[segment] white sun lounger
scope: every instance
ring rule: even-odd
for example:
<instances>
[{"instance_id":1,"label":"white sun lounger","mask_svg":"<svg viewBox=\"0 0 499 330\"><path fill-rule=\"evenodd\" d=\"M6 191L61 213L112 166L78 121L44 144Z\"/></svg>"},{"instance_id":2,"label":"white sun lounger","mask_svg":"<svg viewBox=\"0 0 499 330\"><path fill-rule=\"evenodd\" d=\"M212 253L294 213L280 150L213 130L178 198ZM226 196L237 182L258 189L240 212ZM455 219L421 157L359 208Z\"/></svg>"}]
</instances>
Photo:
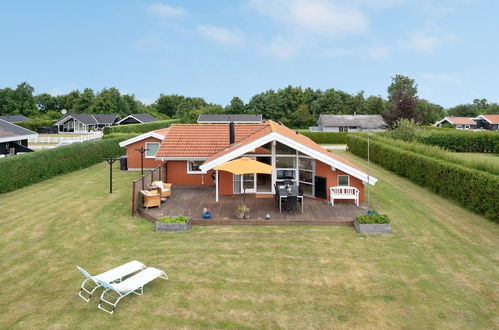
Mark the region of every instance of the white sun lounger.
<instances>
[{"instance_id":1,"label":"white sun lounger","mask_svg":"<svg viewBox=\"0 0 499 330\"><path fill-rule=\"evenodd\" d=\"M148 267L146 269L119 283L111 283L98 279L97 282L106 289L101 295L100 301L98 305L98 308L112 315L119 301L130 293L134 293L138 295L143 295L143 286L157 278L162 278L168 281L168 278L165 272L153 267ZM119 296L114 302L105 299L106 293L113 291ZM102 303L106 303L107 305L112 306L112 310L105 309Z\"/></svg>"},{"instance_id":2,"label":"white sun lounger","mask_svg":"<svg viewBox=\"0 0 499 330\"><path fill-rule=\"evenodd\" d=\"M81 298L87 302L88 302L97 288L101 287L97 280L101 280L110 283L116 282L120 282L124 277L130 275L146 268L146 266L138 261L134 260L125 264L107 271L96 276L92 276L86 271L82 267L76 266L79 271L86 277L81 286L80 290L78 294ZM84 286L88 283L93 283L95 286L88 288ZM88 296L88 298L81 294L85 291Z\"/></svg>"}]
</instances>

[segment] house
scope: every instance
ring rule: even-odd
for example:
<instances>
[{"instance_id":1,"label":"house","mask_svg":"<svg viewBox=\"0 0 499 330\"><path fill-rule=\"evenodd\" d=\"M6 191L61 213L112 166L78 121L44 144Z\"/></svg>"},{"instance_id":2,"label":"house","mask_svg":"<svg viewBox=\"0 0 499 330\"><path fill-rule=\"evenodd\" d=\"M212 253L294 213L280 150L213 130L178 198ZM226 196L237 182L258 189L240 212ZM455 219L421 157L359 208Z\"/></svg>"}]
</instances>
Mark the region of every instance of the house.
<instances>
[{"instance_id":1,"label":"house","mask_svg":"<svg viewBox=\"0 0 499 330\"><path fill-rule=\"evenodd\" d=\"M0 116L0 119L11 123L18 123L23 122L28 120L29 118L23 115L6 115L4 116Z\"/></svg>"},{"instance_id":2,"label":"house","mask_svg":"<svg viewBox=\"0 0 499 330\"><path fill-rule=\"evenodd\" d=\"M222 123L228 124L232 122L235 123L240 123L255 124L262 123L263 119L261 114L201 114L198 118L197 123L202 124L224 124Z\"/></svg>"},{"instance_id":3,"label":"house","mask_svg":"<svg viewBox=\"0 0 499 330\"><path fill-rule=\"evenodd\" d=\"M136 124L152 122L158 121L159 120L149 114L145 113L141 113L143 114L133 114L129 115L117 122L117 125Z\"/></svg>"},{"instance_id":4,"label":"house","mask_svg":"<svg viewBox=\"0 0 499 330\"><path fill-rule=\"evenodd\" d=\"M450 125L457 129L466 129L464 130L472 129L476 129L477 127L477 123L473 118L467 117L445 117L445 118L441 120L434 124L437 127L441 127L444 125Z\"/></svg>"},{"instance_id":5,"label":"house","mask_svg":"<svg viewBox=\"0 0 499 330\"><path fill-rule=\"evenodd\" d=\"M383 131L388 127L381 115L332 115L324 114L319 116L317 123L318 127L311 127L310 130L313 131L336 132L357 132L373 130L374 131Z\"/></svg>"},{"instance_id":6,"label":"house","mask_svg":"<svg viewBox=\"0 0 499 330\"><path fill-rule=\"evenodd\" d=\"M136 150L143 148L148 149L143 156L144 157L143 162L144 169L152 169L164 163L155 159L156 153L168 130L168 128L164 128L145 133L130 139L123 141L119 143L120 147L127 147L127 165L129 170L140 170L142 165L142 154Z\"/></svg>"},{"instance_id":7,"label":"house","mask_svg":"<svg viewBox=\"0 0 499 330\"><path fill-rule=\"evenodd\" d=\"M477 128L496 131L499 130L499 114L483 114L485 115L480 115L476 118L474 118L474 120L477 124Z\"/></svg>"},{"instance_id":8,"label":"house","mask_svg":"<svg viewBox=\"0 0 499 330\"><path fill-rule=\"evenodd\" d=\"M364 184L375 184L376 179L346 160L327 151L305 136L273 121L263 121L253 124L174 124L163 132L165 134L155 155L156 164L166 163L166 181L175 185L216 186L217 195L229 195L246 193L267 195L275 193L275 184L291 181L299 185L305 196L320 199L329 199L330 187L337 186L350 186L359 190L360 202L364 201ZM274 167L272 174L252 174L236 175L223 171L215 171L214 168L226 162L243 156L251 158ZM127 147L127 154L131 155L135 149L146 145L157 131L154 131L139 137L125 141L121 145ZM161 140L157 135L155 141Z\"/></svg>"},{"instance_id":9,"label":"house","mask_svg":"<svg viewBox=\"0 0 499 330\"><path fill-rule=\"evenodd\" d=\"M115 114L64 114L54 125L58 127L58 132L80 132L80 133L92 131L94 130L97 131L103 130L104 127L114 125L121 119L119 115Z\"/></svg>"},{"instance_id":10,"label":"house","mask_svg":"<svg viewBox=\"0 0 499 330\"><path fill-rule=\"evenodd\" d=\"M4 120L0 118L0 157L3 157L7 155L14 155L20 153L31 152L34 151L28 148L28 139L33 138L38 136L38 134L32 131L19 126Z\"/></svg>"}]
</instances>

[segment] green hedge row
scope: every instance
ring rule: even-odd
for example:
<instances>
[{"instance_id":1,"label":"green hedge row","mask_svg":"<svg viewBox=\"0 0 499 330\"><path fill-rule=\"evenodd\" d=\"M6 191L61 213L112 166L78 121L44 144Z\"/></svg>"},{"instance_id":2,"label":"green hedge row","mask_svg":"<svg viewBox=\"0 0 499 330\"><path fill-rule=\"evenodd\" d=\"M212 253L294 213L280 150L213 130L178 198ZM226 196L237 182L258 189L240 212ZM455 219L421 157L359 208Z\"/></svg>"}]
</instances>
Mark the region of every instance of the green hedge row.
<instances>
[{"instance_id":1,"label":"green hedge row","mask_svg":"<svg viewBox=\"0 0 499 330\"><path fill-rule=\"evenodd\" d=\"M36 132L39 127L50 127L54 125L56 121L57 120L45 119L30 119L23 122L13 123L17 125L33 131Z\"/></svg>"},{"instance_id":2,"label":"green hedge row","mask_svg":"<svg viewBox=\"0 0 499 330\"><path fill-rule=\"evenodd\" d=\"M131 136L72 144L67 146L8 157L0 159L0 193L4 193L48 179L58 175L70 172L88 167L97 163L102 162L102 158L118 156L125 154L125 149L120 147L118 143Z\"/></svg>"},{"instance_id":3,"label":"green hedge row","mask_svg":"<svg viewBox=\"0 0 499 330\"><path fill-rule=\"evenodd\" d=\"M346 144L346 138L348 134L348 132L314 132L307 130L299 130L299 133L308 137L318 144Z\"/></svg>"},{"instance_id":4,"label":"green hedge row","mask_svg":"<svg viewBox=\"0 0 499 330\"><path fill-rule=\"evenodd\" d=\"M169 127L171 124L180 122L180 119L169 119L171 120L158 121L149 123L137 124L121 125L105 127L104 130L104 135L111 134L119 133L134 134L138 133L140 134L145 133L150 131Z\"/></svg>"},{"instance_id":5,"label":"green hedge row","mask_svg":"<svg viewBox=\"0 0 499 330\"><path fill-rule=\"evenodd\" d=\"M499 144L499 132L491 131L467 131L452 129L448 130L428 130L428 134L419 142L426 144L439 146L452 151L459 152L494 152L495 145Z\"/></svg>"},{"instance_id":6,"label":"green hedge row","mask_svg":"<svg viewBox=\"0 0 499 330\"><path fill-rule=\"evenodd\" d=\"M444 197L452 199L465 207L494 221L499 223L499 176L466 167L439 159L432 158L385 143L373 140L371 144L371 157L372 161L397 174L407 178L413 182L427 188ZM365 135L349 135L347 139L349 151L361 157L367 158L367 139Z\"/></svg>"}]
</instances>

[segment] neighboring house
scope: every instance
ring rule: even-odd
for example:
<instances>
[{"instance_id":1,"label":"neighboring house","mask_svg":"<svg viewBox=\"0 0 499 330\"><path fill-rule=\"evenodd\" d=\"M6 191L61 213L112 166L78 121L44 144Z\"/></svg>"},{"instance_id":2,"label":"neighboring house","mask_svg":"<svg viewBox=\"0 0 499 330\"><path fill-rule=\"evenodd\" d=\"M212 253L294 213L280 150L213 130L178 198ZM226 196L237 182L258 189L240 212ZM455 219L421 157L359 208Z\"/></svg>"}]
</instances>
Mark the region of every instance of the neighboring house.
<instances>
[{"instance_id":1,"label":"neighboring house","mask_svg":"<svg viewBox=\"0 0 499 330\"><path fill-rule=\"evenodd\" d=\"M17 123L27 121L29 118L23 115L8 115L4 116L0 116L0 119L11 123Z\"/></svg>"},{"instance_id":2,"label":"neighboring house","mask_svg":"<svg viewBox=\"0 0 499 330\"><path fill-rule=\"evenodd\" d=\"M263 119L261 114L201 114L198 118L197 123L202 124L215 124L219 123L223 124L223 123L227 124L231 122L236 123L245 123L249 124L253 123L255 124L262 123Z\"/></svg>"},{"instance_id":3,"label":"neighboring house","mask_svg":"<svg viewBox=\"0 0 499 330\"><path fill-rule=\"evenodd\" d=\"M336 132L357 132L373 130L374 131L383 131L388 127L381 115L329 115L325 114L319 116L317 123L318 127L311 127L310 130L313 131Z\"/></svg>"},{"instance_id":4,"label":"neighboring house","mask_svg":"<svg viewBox=\"0 0 499 330\"><path fill-rule=\"evenodd\" d=\"M275 194L275 184L292 181L300 186L305 196L329 200L329 188L333 186L351 186L357 188L360 194L360 201L364 202L364 188L367 183L374 184L378 180L346 160L330 153L307 137L271 120L256 124L174 124L167 130L155 157L161 163L166 163L166 181L175 185L217 186L216 190L222 195L228 195L245 193L264 194ZM236 175L223 171L218 172L218 182L213 169L219 165L242 156L251 158L275 167L272 174L255 174ZM128 156L141 144L127 144ZM121 143L124 146L133 139ZM146 134L142 139L137 141L146 141ZM151 138L154 132L147 138Z\"/></svg>"},{"instance_id":5,"label":"neighboring house","mask_svg":"<svg viewBox=\"0 0 499 330\"><path fill-rule=\"evenodd\" d=\"M37 133L19 126L11 123L0 118L0 157L3 157L7 155L14 155L18 153L32 152L34 150L28 149L28 139L38 136Z\"/></svg>"},{"instance_id":6,"label":"neighboring house","mask_svg":"<svg viewBox=\"0 0 499 330\"><path fill-rule=\"evenodd\" d=\"M473 118L467 117L445 117L445 118L441 120L436 123L435 124L436 127L441 127L444 125L450 125L457 129L476 129L477 127L477 123Z\"/></svg>"},{"instance_id":7,"label":"neighboring house","mask_svg":"<svg viewBox=\"0 0 499 330\"><path fill-rule=\"evenodd\" d=\"M127 165L129 170L141 170L141 153L136 150L142 148L148 149L144 155L143 166L144 164L144 169L152 169L164 163L155 159L156 153L168 130L168 128L156 130L135 137L121 142L119 143L120 147L127 147Z\"/></svg>"},{"instance_id":8,"label":"neighboring house","mask_svg":"<svg viewBox=\"0 0 499 330\"><path fill-rule=\"evenodd\" d=\"M141 113L143 114L133 114L129 115L117 122L117 125L136 124L152 122L159 121L156 118L146 113Z\"/></svg>"},{"instance_id":9,"label":"neighboring house","mask_svg":"<svg viewBox=\"0 0 499 330\"><path fill-rule=\"evenodd\" d=\"M113 114L66 114L53 125L58 127L58 132L88 132L94 130L103 130L103 128L108 126L115 125L121 119L119 115Z\"/></svg>"},{"instance_id":10,"label":"neighboring house","mask_svg":"<svg viewBox=\"0 0 499 330\"><path fill-rule=\"evenodd\" d=\"M474 118L477 124L477 128L496 131L499 130L499 114L486 114L484 115L480 115L476 118Z\"/></svg>"}]
</instances>

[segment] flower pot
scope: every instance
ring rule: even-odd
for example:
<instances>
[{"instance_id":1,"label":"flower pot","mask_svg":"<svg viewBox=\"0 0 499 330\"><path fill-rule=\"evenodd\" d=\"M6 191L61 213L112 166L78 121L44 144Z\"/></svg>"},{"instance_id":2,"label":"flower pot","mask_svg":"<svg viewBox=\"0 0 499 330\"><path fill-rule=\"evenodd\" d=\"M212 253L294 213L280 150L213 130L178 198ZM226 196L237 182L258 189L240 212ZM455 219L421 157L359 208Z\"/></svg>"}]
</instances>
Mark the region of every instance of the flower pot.
<instances>
[{"instance_id":1,"label":"flower pot","mask_svg":"<svg viewBox=\"0 0 499 330\"><path fill-rule=\"evenodd\" d=\"M367 234L382 234L391 233L391 225L390 223L384 224L361 224L354 220L354 225L355 229L358 233Z\"/></svg>"},{"instance_id":2,"label":"flower pot","mask_svg":"<svg viewBox=\"0 0 499 330\"><path fill-rule=\"evenodd\" d=\"M236 218L239 219L243 219L245 214L244 212L237 211L236 214Z\"/></svg>"},{"instance_id":3,"label":"flower pot","mask_svg":"<svg viewBox=\"0 0 499 330\"><path fill-rule=\"evenodd\" d=\"M245 219L249 219L250 217L250 212L248 211L246 212L244 212L244 217Z\"/></svg>"}]
</instances>

